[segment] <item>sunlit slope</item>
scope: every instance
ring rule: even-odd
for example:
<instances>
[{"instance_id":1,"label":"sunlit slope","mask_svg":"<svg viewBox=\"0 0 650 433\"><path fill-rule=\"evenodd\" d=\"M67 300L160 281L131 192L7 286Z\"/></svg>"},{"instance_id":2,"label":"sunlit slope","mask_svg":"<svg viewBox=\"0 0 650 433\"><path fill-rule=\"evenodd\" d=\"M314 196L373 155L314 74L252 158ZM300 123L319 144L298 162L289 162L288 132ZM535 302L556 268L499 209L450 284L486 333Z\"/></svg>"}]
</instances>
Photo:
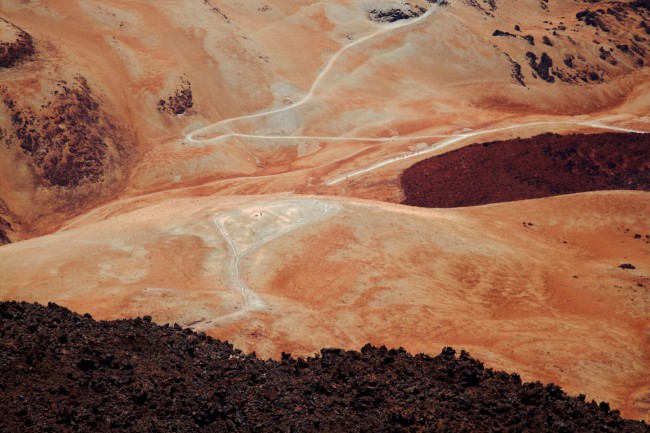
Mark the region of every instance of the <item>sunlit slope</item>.
<instances>
[{"instance_id":1,"label":"sunlit slope","mask_svg":"<svg viewBox=\"0 0 650 433\"><path fill-rule=\"evenodd\" d=\"M281 350L307 355L323 346L357 347L368 342L433 353L446 344L469 350L495 366L521 372L525 378L557 382L570 390L613 402L631 417L647 416L649 268L650 259L647 193L606 192L453 210L429 210L343 199L290 196L245 197L228 199L218 197L184 198L120 211L119 215L63 232L0 248L0 298L46 302L53 301L104 319L151 315L158 321L188 324L265 356L278 355ZM632 264L636 269L622 269L621 264Z\"/></svg>"},{"instance_id":2,"label":"sunlit slope","mask_svg":"<svg viewBox=\"0 0 650 433\"><path fill-rule=\"evenodd\" d=\"M51 231L71 216L117 196L235 177L288 173L309 168L317 171L307 174L318 184L322 162L345 159L352 169L365 162L355 160L380 146L382 154L399 154L412 146L431 144L435 135L534 120L543 115L546 122L583 114L600 117L610 114L647 126L647 34L641 24L649 12L622 1L622 12L601 14L595 5L565 1L544 5L536 1L506 2L451 1L447 6L420 0L408 7L396 2L315 1L285 2L275 0L233 3L211 0L69 2L8 0L0 6L0 16L32 37L35 53L0 71L2 94L0 125L4 146L0 146L0 212L13 226L8 235L15 240ZM371 21L368 11L396 7L419 11L420 17L389 23ZM245 114L294 107L274 114L230 121ZM405 142L355 141L358 137L375 139L404 136ZM7 23L0 37L9 44L17 35ZM186 142L183 136L198 131L197 139L221 138L215 141ZM596 18L576 17L585 10L590 11ZM296 187L274 187L271 191L292 191ZM248 135L244 137L222 136L233 133Z\"/></svg>"}]
</instances>

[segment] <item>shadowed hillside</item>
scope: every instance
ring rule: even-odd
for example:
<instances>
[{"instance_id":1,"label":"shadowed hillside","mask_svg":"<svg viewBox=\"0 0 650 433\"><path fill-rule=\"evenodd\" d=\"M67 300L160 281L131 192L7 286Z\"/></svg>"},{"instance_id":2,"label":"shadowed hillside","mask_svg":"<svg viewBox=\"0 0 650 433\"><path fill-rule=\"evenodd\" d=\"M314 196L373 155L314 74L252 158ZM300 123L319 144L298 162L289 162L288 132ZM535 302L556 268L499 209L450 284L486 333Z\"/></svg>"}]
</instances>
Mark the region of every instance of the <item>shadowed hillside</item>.
<instances>
[{"instance_id":1,"label":"shadowed hillside","mask_svg":"<svg viewBox=\"0 0 650 433\"><path fill-rule=\"evenodd\" d=\"M570 397L554 384L522 383L518 375L487 369L463 351L459 357L450 347L434 358L423 355L412 356L401 349L376 348L368 345L359 352L325 349L316 357L305 359L283 355L280 361L263 361L252 355L244 355L229 344L176 327L154 325L149 318L98 323L88 315L80 316L51 303L47 308L33 304L0 303L0 387L2 391L0 428L4 431L197 431L268 432L277 431L426 432L650 432L644 423L624 420L606 403L586 402L583 397Z\"/></svg>"}]
</instances>

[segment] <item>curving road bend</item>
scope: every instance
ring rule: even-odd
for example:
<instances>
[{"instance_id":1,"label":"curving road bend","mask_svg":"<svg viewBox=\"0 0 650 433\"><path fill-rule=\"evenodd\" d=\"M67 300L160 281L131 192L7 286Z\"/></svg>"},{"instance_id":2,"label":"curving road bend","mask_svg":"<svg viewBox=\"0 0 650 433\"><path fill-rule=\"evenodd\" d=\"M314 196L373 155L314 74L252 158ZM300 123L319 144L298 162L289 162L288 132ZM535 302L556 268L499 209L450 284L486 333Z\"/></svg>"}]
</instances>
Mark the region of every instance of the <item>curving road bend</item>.
<instances>
[{"instance_id":1,"label":"curving road bend","mask_svg":"<svg viewBox=\"0 0 650 433\"><path fill-rule=\"evenodd\" d=\"M200 135L204 135L214 128L240 120L258 118L287 111L301 106L308 102L314 95L321 83L326 77L342 54L351 49L368 41L376 38L386 33L402 28L412 26L427 19L433 12L434 8L430 7L425 13L414 19L398 21L390 24L384 25L377 31L365 36L345 45L332 56L321 71L316 77L309 90L300 100L289 105L273 109L270 109L255 113L235 117L223 120L201 128L186 135L185 139L190 142L213 142L225 138L237 136L246 136L240 134L228 133L209 138L194 138ZM252 136L255 137L264 137L262 136Z\"/></svg>"},{"instance_id":2,"label":"curving road bend","mask_svg":"<svg viewBox=\"0 0 650 433\"><path fill-rule=\"evenodd\" d=\"M228 319L232 319L254 310L261 310L267 307L257 294L247 284L242 277L241 262L244 257L275 240L299 228L320 220L337 209L336 204L323 200L311 198L302 199L287 199L270 202L259 202L250 204L245 207L221 214L214 219L214 223L228 244L231 256L228 270L233 285L233 289L241 295L242 304L237 310L202 323L203 326Z\"/></svg>"},{"instance_id":3,"label":"curving road bend","mask_svg":"<svg viewBox=\"0 0 650 433\"><path fill-rule=\"evenodd\" d=\"M596 120L588 121L571 119L542 122L533 122L518 124L451 135L440 134L384 137L311 136L299 135L288 136L272 135L261 135L232 132L205 138L201 138L217 127L240 120L259 118L300 107L310 100L342 54L353 48L389 32L415 25L424 21L433 14L433 6L419 17L411 20L382 25L379 30L345 45L333 55L315 79L309 90L302 99L289 105L222 120L194 131L186 135L185 140L192 143L212 143L232 137L266 140L310 140L333 141L358 141L380 143L390 142L441 139L421 150L396 156L323 180L324 185L332 186L351 178L356 177L396 162L416 157L445 148L467 139L497 132L534 126L560 124L571 124L615 131L644 133L648 132L608 125ZM250 311L268 308L257 294L247 285L242 276L242 259L267 244L305 225L310 224L327 215L336 207L336 203L313 199L283 199L272 202L254 204L257 210L250 215L246 213L250 208L236 210L219 215L214 219L214 223L228 245L230 258L229 271L234 290L241 295L242 305L235 311L204 322L200 326L206 326L211 323L238 317ZM64 231L80 221L79 217L60 229ZM137 196L119 200L125 202L139 200L144 196ZM108 204L80 217L87 217L110 205ZM282 213L294 209L301 209L307 213L296 212ZM253 241L245 242L246 235Z\"/></svg>"},{"instance_id":4,"label":"curving road bend","mask_svg":"<svg viewBox=\"0 0 650 433\"><path fill-rule=\"evenodd\" d=\"M480 130L470 133L451 135L434 134L430 135L418 135L383 137L314 136L298 135L262 135L232 132L226 133L209 138L198 138L198 136L205 135L211 130L220 126L240 120L259 118L298 108L310 100L342 54L355 47L389 32L414 25L427 19L434 12L434 7L430 7L425 13L418 17L410 20L404 20L381 26L379 30L341 47L330 59L315 79L309 90L301 100L286 106L222 120L194 131L186 135L185 140L194 143L213 143L226 138L243 138L269 140L304 140L372 142L382 143L419 140L444 139L419 151L396 156L373 164L338 175L324 181L325 185L332 186L351 178L358 176L399 161L416 157L445 148L466 139L496 132L547 124L572 124L615 131L643 133L647 132L607 125L597 121L584 122L567 120L563 121L534 122L514 125L493 129Z\"/></svg>"}]
</instances>

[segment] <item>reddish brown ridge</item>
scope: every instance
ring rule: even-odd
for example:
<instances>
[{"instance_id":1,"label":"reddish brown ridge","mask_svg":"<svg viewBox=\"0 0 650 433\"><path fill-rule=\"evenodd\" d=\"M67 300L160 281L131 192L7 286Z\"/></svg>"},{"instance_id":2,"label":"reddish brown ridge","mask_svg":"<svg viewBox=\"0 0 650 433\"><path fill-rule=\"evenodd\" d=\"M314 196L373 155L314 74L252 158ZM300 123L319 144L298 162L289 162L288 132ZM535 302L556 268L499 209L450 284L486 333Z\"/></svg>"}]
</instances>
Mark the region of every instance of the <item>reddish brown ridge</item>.
<instances>
[{"instance_id":1,"label":"reddish brown ridge","mask_svg":"<svg viewBox=\"0 0 650 433\"><path fill-rule=\"evenodd\" d=\"M419 162L403 172L401 180L405 196L404 204L415 206L444 208L469 206L553 196L599 190L650 190L650 135L631 133L611 133L587 135L578 134L562 136L548 133L529 138L476 144Z\"/></svg>"}]
</instances>

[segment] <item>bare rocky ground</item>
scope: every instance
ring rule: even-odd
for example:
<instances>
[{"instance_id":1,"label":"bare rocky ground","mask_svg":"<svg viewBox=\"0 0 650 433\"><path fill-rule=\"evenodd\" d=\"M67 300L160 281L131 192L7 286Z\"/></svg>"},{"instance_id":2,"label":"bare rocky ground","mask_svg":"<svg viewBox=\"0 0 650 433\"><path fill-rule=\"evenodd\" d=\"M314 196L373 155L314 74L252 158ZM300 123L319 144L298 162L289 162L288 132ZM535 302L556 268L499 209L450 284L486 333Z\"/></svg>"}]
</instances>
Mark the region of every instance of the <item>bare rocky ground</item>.
<instances>
[{"instance_id":1,"label":"bare rocky ground","mask_svg":"<svg viewBox=\"0 0 650 433\"><path fill-rule=\"evenodd\" d=\"M4 106L3 112L11 118L11 126L8 130L0 129L0 136L5 137L5 143L8 148L18 145L34 165L34 169L46 186L75 187L85 183L96 183L104 180L109 143L120 143L124 140L120 131L102 111L100 103L89 87L85 78L78 75L72 84L65 81L58 82L48 101L36 112L30 106L25 107L8 95L5 89L1 89Z\"/></svg>"},{"instance_id":2,"label":"bare rocky ground","mask_svg":"<svg viewBox=\"0 0 650 433\"><path fill-rule=\"evenodd\" d=\"M1 217L0 218L0 245L2 245L10 243L10 240L7 234L7 231L11 230L10 229L10 224Z\"/></svg>"},{"instance_id":3,"label":"bare rocky ground","mask_svg":"<svg viewBox=\"0 0 650 433\"><path fill-rule=\"evenodd\" d=\"M0 413L0 432L53 431L231 431L235 432L270 431L361 431L496 432L649 432L650 428L643 422L625 420L606 403L586 402L584 396L570 397L554 384L522 383L518 375L488 369L467 354L446 347L439 356L411 355L403 350L364 346L360 352L325 349L312 358L304 359L283 355L281 361L262 361L253 354L245 355L228 344L180 327L155 325L149 318L98 323L88 315L81 316L51 303L46 307L35 304L0 302Z\"/></svg>"},{"instance_id":4,"label":"bare rocky ground","mask_svg":"<svg viewBox=\"0 0 650 433\"><path fill-rule=\"evenodd\" d=\"M309 90L326 57L354 38L374 32L365 10L350 7L345 15L329 8L349 2L221 2L218 9L212 2L71 2L6 0L0 8L12 20L0 62L12 63L2 71L3 105L0 180L0 219L0 243L52 233L70 218L122 194L132 198L141 193L201 185L228 194L254 194L300 190L309 178L320 179L343 163L366 163L326 147L305 159L274 146L252 155L243 144L188 149L179 131L294 101ZM22 304L23 314L10 306L0 312L21 318L2 319L0 363L2 369L0 430L159 431L223 430L418 431L648 431L642 424L625 422L603 407L565 398L558 390L537 385L521 388L515 377L487 372L466 357L452 358L450 352L433 359L368 348L361 353L326 351L318 359L265 362L239 354L230 347L174 328L159 328L144 320L101 324L54 308L42 311ZM335 85L325 82L314 99L324 110L306 110L302 123L288 126L288 133L334 136L413 134L421 131L452 133L434 125L454 125L452 130L475 129L488 122L545 114L623 114L635 117L647 115L648 33L649 14L646 1L609 2L591 1L539 2L539 13L529 13L529 3L510 0L465 0L441 9L430 25L375 40L341 58L334 69L348 78ZM546 361L568 378L569 354L578 353L597 364L627 372L644 362L642 346L626 327L623 334L607 329L625 349L603 348L622 362L615 366L583 349L603 340L586 338ZM581 370L576 381L625 402L645 399L647 385L632 374L626 382L601 378L590 365ZM50 278L43 301L51 300L57 285L71 289L52 266L43 272L22 272L23 282L11 284L3 272L5 300L29 295L35 278ZM486 266L480 272L484 285L506 293L489 299L489 306L500 310L503 300L535 307L517 293L521 285L508 267L486 281ZM99 269L111 275L111 267L130 270L131 261L100 261L73 269L92 272L81 297L67 299L96 307L92 297L109 293L89 289ZM449 314L454 332L476 329L466 308ZM96 234L66 245L44 246L33 257L39 258L92 242ZM266 134L266 124L232 125L235 132ZM339 128L360 113L369 116L361 130ZM545 366L539 357L520 355L518 372L530 365ZM635 266L616 271L646 278L639 260L630 260ZM111 314L126 312L124 304L104 302L101 306ZM387 62L367 62L363 54L376 50ZM571 294L571 305L583 306L592 296ZM486 354L507 351L485 337ZM152 316L158 297L151 296L142 308ZM308 336L311 328L291 319L291 326ZM576 316L574 310L565 316L551 312L558 324ZM172 266L152 270L147 279L164 275ZM464 379L464 371L478 371L479 382ZM187 77L180 87L168 87L177 76ZM407 323L391 306L388 317ZM187 241L198 258L206 250ZM458 279L460 288L471 288L471 279ZM617 312L616 322L637 323ZM352 195L354 186L347 191L327 190L331 194ZM601 311L587 308L588 314L603 320ZM189 257L160 243L180 259ZM359 329L349 322L341 334ZM550 325L547 335L564 332ZM271 344L287 344L277 334ZM399 113L384 130L391 112ZM424 330L416 338L429 338ZM424 322L419 314L410 319Z\"/></svg>"},{"instance_id":5,"label":"bare rocky ground","mask_svg":"<svg viewBox=\"0 0 650 433\"><path fill-rule=\"evenodd\" d=\"M35 49L31 35L0 16L0 32L13 33L14 38L7 39L0 37L0 69L5 69L10 68L26 60L35 53Z\"/></svg>"},{"instance_id":6,"label":"bare rocky ground","mask_svg":"<svg viewBox=\"0 0 650 433\"><path fill-rule=\"evenodd\" d=\"M635 190L650 191L650 136L646 134L618 133L587 135L576 134L564 136L553 134L544 134L528 139L520 139L474 144L415 164L404 172L401 180L405 195L404 204L427 207L460 207L602 190Z\"/></svg>"}]
</instances>

